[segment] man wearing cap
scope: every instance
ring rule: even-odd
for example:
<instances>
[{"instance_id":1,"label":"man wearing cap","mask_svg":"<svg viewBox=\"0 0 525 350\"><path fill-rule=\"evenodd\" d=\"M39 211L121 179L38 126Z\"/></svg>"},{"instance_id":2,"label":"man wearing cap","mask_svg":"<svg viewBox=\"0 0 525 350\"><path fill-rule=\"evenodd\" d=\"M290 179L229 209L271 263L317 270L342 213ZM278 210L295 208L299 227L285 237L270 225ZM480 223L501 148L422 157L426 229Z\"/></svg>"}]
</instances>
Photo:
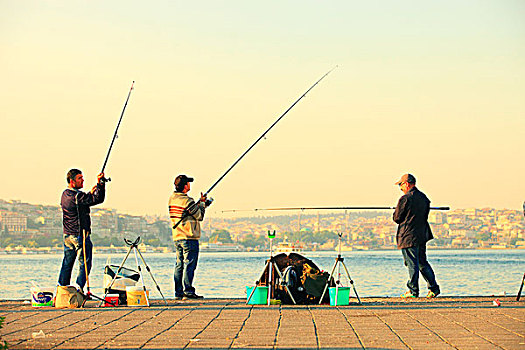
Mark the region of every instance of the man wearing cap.
<instances>
[{"instance_id":1,"label":"man wearing cap","mask_svg":"<svg viewBox=\"0 0 525 350\"><path fill-rule=\"evenodd\" d=\"M420 271L426 281L429 291L426 298L433 298L440 294L440 289L436 281L434 272L427 260L426 253L426 243L433 238L430 226L428 222L428 216L430 209L430 201L423 192L419 191L415 185L416 181L415 177L410 174L406 174L396 183L404 194L400 199L393 214L393 220L398 224L397 235L397 247L402 250L405 266L407 266L409 274L409 279L407 283L408 291L401 296L405 298L419 297L419 285L418 280Z\"/></svg>"},{"instance_id":2,"label":"man wearing cap","mask_svg":"<svg viewBox=\"0 0 525 350\"><path fill-rule=\"evenodd\" d=\"M187 193L190 189L190 184L194 179L185 175L179 175L174 180L175 190L169 200L169 211L172 224L172 234L175 245L176 253L176 261L174 274L175 294L175 300L198 299L204 298L195 293L195 289L192 285L194 274L197 264L199 252L199 239L201 235L200 221L202 221L204 217L206 205L210 203L206 201L206 196L201 194L200 200L197 204Z\"/></svg>"}]
</instances>

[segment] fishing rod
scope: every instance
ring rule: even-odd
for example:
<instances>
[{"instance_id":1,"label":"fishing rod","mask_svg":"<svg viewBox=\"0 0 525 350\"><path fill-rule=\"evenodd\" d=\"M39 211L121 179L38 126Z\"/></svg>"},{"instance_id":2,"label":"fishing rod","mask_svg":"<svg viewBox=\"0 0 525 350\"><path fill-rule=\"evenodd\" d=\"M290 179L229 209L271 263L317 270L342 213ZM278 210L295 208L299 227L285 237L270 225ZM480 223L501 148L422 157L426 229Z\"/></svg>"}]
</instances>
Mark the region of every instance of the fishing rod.
<instances>
[{"instance_id":1,"label":"fishing rod","mask_svg":"<svg viewBox=\"0 0 525 350\"><path fill-rule=\"evenodd\" d=\"M235 210L237 209L229 210L223 210L222 212L236 212L257 211L275 211L298 210L356 210L387 210L396 209L396 207L374 207L370 206L368 207L362 206L364 207L352 206L341 206L337 207L288 207L266 208L258 208L250 210ZM431 210L450 210L450 207L430 207Z\"/></svg>"},{"instance_id":2,"label":"fishing rod","mask_svg":"<svg viewBox=\"0 0 525 350\"><path fill-rule=\"evenodd\" d=\"M326 73L311 86L275 121L246 151L229 167L226 171L205 193L202 197L206 197L215 187L243 158L260 140L264 138L269 131L292 109L300 100L322 80L337 67L337 65ZM182 221L185 215L182 215L180 220L173 226L174 230ZM197 202L195 202L189 207L184 211L186 212L190 211Z\"/></svg>"},{"instance_id":3,"label":"fishing rod","mask_svg":"<svg viewBox=\"0 0 525 350\"><path fill-rule=\"evenodd\" d=\"M519 301L520 300L523 287L525 284L525 274L524 274L521 282L519 290L517 294L516 301Z\"/></svg>"},{"instance_id":4,"label":"fishing rod","mask_svg":"<svg viewBox=\"0 0 525 350\"><path fill-rule=\"evenodd\" d=\"M516 301L518 301L520 300L523 287L525 284L525 273L524 273L520 286L519 290L517 294ZM525 200L523 203L523 213L525 217Z\"/></svg>"},{"instance_id":5,"label":"fishing rod","mask_svg":"<svg viewBox=\"0 0 525 350\"><path fill-rule=\"evenodd\" d=\"M116 128L106 157L102 168L101 173L103 173L107 164L115 139L118 137L118 130L120 125L126 108L132 91L134 87L134 82L136 81L133 81L131 87L129 91L122 111ZM111 178L102 178L102 181L107 182L107 181L111 181Z\"/></svg>"}]
</instances>

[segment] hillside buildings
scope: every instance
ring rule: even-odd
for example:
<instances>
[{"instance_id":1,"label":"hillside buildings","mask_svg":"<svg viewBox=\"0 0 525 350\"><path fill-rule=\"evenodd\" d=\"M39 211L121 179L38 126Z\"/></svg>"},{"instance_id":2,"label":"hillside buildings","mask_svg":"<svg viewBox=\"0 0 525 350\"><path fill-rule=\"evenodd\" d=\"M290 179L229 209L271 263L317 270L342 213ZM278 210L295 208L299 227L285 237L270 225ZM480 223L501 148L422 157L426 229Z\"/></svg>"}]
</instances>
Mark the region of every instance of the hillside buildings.
<instances>
[{"instance_id":1,"label":"hillside buildings","mask_svg":"<svg viewBox=\"0 0 525 350\"><path fill-rule=\"evenodd\" d=\"M228 231L232 241L254 249L263 249L267 242L266 235L269 230L278 232L276 241L290 241L302 243L306 249L334 249L337 242L337 233L342 233L343 249L395 249L395 240L396 226L391 219L392 211L316 213L306 216L304 212L293 215L266 217L249 217L241 218L207 217L203 223L203 243L214 231L222 230ZM525 220L522 212L518 210L483 208L471 208L446 211L431 211L429 218L436 239L430 242L429 247L448 248L525 248ZM38 247L53 246L62 247L62 224L61 211L58 206L35 205L16 201L0 200L0 248L21 246ZM143 242L151 246L171 247L171 228L167 217L153 216L137 216L119 213L116 209L92 208L92 238L97 246L122 246L124 237L132 239L140 235Z\"/></svg>"}]
</instances>

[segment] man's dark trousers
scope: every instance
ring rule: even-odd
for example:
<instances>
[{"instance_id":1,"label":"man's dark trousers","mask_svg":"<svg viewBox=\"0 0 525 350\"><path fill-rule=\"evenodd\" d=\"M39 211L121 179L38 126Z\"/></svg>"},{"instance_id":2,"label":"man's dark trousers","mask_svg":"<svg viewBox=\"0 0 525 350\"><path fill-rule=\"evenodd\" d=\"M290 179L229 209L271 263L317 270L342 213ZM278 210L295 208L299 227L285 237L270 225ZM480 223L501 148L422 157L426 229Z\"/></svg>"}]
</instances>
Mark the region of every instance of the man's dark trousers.
<instances>
[{"instance_id":1,"label":"man's dark trousers","mask_svg":"<svg viewBox=\"0 0 525 350\"><path fill-rule=\"evenodd\" d=\"M440 290L435 278L435 275L430 265L427 260L426 253L426 246L424 243L423 245L406 248L402 248L402 253L404 258L404 262L408 269L409 275L409 279L407 283L408 288L414 296L419 296L419 273L420 271L427 283L428 289L436 294L439 294Z\"/></svg>"}]
</instances>

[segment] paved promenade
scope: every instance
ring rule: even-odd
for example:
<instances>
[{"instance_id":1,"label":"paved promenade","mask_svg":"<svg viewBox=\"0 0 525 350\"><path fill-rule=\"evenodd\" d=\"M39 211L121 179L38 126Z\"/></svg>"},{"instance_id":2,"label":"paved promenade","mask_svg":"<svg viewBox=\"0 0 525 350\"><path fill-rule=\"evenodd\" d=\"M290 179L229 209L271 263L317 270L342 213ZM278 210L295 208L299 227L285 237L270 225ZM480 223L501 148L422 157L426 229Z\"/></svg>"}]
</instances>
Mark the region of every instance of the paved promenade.
<instances>
[{"instance_id":1,"label":"paved promenade","mask_svg":"<svg viewBox=\"0 0 525 350\"><path fill-rule=\"evenodd\" d=\"M36 309L19 301L0 301L0 316L7 317L0 332L1 339L8 342L10 349L115 349L237 349L241 348L258 349L525 349L525 301L516 302L514 297L499 298L502 304L498 307L493 305L494 297L439 297L430 301L423 298L407 300L396 298L363 298L361 305L353 304L341 307L319 306L247 306L241 299L210 299L202 301L168 301L168 306L157 300L148 308L125 307L111 308L98 308L96 302L88 302L86 309L62 309L46 308Z\"/></svg>"}]
</instances>

